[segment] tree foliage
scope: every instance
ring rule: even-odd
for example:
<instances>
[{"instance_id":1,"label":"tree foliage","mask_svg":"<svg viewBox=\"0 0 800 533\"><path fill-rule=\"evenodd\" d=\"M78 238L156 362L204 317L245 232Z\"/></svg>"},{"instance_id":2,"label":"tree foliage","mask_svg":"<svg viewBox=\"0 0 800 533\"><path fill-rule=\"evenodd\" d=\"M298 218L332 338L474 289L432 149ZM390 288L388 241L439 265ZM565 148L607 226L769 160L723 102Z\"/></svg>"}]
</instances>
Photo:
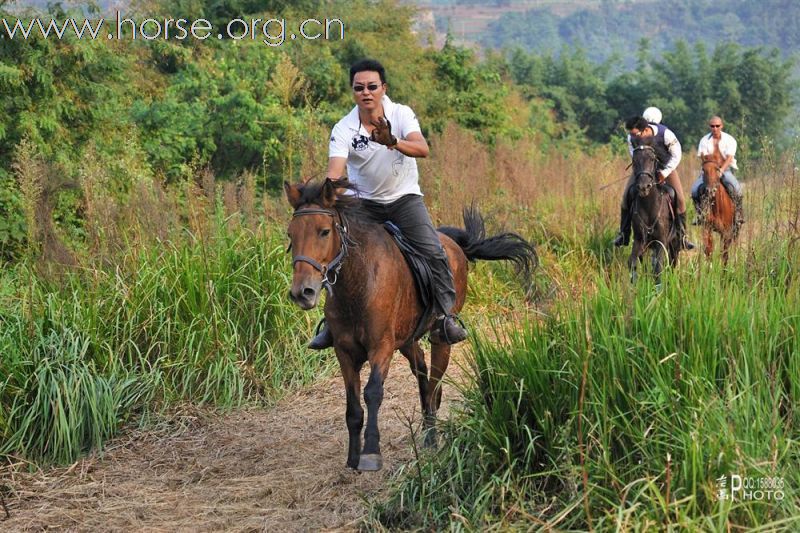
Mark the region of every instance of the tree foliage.
<instances>
[{"instance_id":1,"label":"tree foliage","mask_svg":"<svg viewBox=\"0 0 800 533\"><path fill-rule=\"evenodd\" d=\"M635 59L635 69L625 70L625 60L616 57L599 64L592 60L594 50L567 48L535 54L518 49L506 55L488 53L483 57L448 40L441 49L422 46L412 30L413 8L394 0L323 1L183 0L172 4L158 0L147 6L149 16L205 17L219 25L230 19L285 17L288 25L309 18L339 18L345 25L344 40L287 40L281 47L268 47L259 40L209 39L204 41L48 39L0 38L0 255L12 258L26 234L20 187L10 165L26 138L34 153L68 182L80 183L90 157L93 169L102 169L104 186L122 202L132 183L145 177L175 183L196 179L200 170L210 170L217 178L234 180L246 172L256 172L261 189L278 188L281 183L324 168L327 153L325 139L333 124L354 106L348 78L349 64L364 57L376 57L386 66L390 98L413 107L426 133L443 131L448 123L458 123L484 142L532 135L542 148L590 141L601 144L617 138L620 121L649 105L661 106L668 124L692 143L702 130L705 115L721 113L733 133L751 139L754 147L762 137L780 132L792 99L791 63L774 51L729 45L716 47L711 54L704 46L679 42L664 52L654 38L626 46L623 57ZM80 233L81 217L79 191L67 200L56 199L56 221ZM558 43L553 25L560 19L548 14L535 20L520 33L549 35L549 43ZM593 24L583 13L570 31L579 32ZM54 17L85 16L55 8ZM595 26L610 33L616 26L598 22ZM318 145L311 162L306 155L311 144ZM669 16L674 18L687 10L678 5Z\"/></svg>"},{"instance_id":2,"label":"tree foliage","mask_svg":"<svg viewBox=\"0 0 800 533\"><path fill-rule=\"evenodd\" d=\"M788 125L787 116L792 109L794 90L792 74L793 60L781 58L777 50L741 47L737 45L718 45L711 54L702 42L691 46L680 40L673 49L656 57L643 42L639 50L637 69L616 74L613 61L598 65L591 62L580 49L571 52L565 49L559 56L530 54L518 49L508 53L509 70L515 82L521 85L528 96L543 98L550 103L560 119L579 127L594 142L608 142L619 133L619 126L625 118L638 114L647 106L657 105L664 113L664 123L670 126L686 144L693 145L706 131L705 121L710 115L718 114L724 118L732 134L749 139L749 148L757 152L764 138L781 137L775 134Z\"/></svg>"},{"instance_id":3,"label":"tree foliage","mask_svg":"<svg viewBox=\"0 0 800 533\"><path fill-rule=\"evenodd\" d=\"M747 0L682 0L666 2L603 2L600 6L581 9L562 17L557 16L547 7L540 7L523 12L508 12L491 23L481 37L482 45L497 48L520 46L527 51L546 52L557 52L565 47L582 47L593 61L602 62L620 53L626 59L626 66L632 67L635 62L632 53L637 37L644 36L651 42L653 50L658 53L672 49L680 40L693 44L701 41L709 47L721 42L736 43L749 47L765 46L778 48L788 55L800 49L800 4L787 0L765 0L757 3Z\"/></svg>"}]
</instances>

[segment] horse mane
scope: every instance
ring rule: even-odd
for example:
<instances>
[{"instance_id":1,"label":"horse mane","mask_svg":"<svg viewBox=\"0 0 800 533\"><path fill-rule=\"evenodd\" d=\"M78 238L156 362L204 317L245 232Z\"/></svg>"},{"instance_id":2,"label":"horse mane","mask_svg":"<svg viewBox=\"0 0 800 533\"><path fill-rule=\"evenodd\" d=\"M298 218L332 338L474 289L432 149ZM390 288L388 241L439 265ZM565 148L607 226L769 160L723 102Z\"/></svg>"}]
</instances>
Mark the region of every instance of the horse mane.
<instances>
[{"instance_id":1,"label":"horse mane","mask_svg":"<svg viewBox=\"0 0 800 533\"><path fill-rule=\"evenodd\" d=\"M663 167L670 160L671 156L667 148L663 146L659 143L655 143L655 138L652 136L647 137L643 136L631 136L631 143L634 148L641 146L650 146L654 151L659 165Z\"/></svg>"},{"instance_id":2,"label":"horse mane","mask_svg":"<svg viewBox=\"0 0 800 533\"><path fill-rule=\"evenodd\" d=\"M361 199L358 195L359 190L356 184L351 182L345 178L334 181L336 189L336 193L334 205L332 207L340 214L353 216L358 219L363 217L363 211L361 207ZM323 196L326 180L319 180L313 179L297 185L297 188L300 193L299 205L311 204L322 205L323 201Z\"/></svg>"}]
</instances>

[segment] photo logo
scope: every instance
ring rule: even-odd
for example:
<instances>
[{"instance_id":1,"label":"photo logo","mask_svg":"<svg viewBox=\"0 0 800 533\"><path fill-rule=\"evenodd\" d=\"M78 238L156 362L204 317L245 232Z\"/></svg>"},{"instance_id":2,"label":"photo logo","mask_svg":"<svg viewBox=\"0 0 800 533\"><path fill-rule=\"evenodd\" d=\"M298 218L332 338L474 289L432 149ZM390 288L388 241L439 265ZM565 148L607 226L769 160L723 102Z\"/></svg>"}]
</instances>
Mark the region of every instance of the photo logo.
<instances>
[{"instance_id":1,"label":"photo logo","mask_svg":"<svg viewBox=\"0 0 800 533\"><path fill-rule=\"evenodd\" d=\"M784 478L780 477L754 477L742 476L738 474L732 474L729 476L724 475L716 479L717 491L717 500L744 501L782 501L785 497L785 485Z\"/></svg>"}]
</instances>

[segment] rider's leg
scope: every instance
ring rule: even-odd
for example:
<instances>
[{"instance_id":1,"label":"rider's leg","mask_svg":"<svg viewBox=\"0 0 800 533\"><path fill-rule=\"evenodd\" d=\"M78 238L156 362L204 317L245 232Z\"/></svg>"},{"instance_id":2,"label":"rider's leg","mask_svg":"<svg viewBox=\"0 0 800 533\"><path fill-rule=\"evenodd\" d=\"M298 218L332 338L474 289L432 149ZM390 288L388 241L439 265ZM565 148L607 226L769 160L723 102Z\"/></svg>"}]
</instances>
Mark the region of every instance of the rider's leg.
<instances>
[{"instance_id":1,"label":"rider's leg","mask_svg":"<svg viewBox=\"0 0 800 533\"><path fill-rule=\"evenodd\" d=\"M696 246L686 238L686 209L684 196L682 186L677 171L674 171L666 177L666 182L675 189L676 195L677 210L676 217L676 225L679 241L683 249L692 249Z\"/></svg>"},{"instance_id":2,"label":"rider's leg","mask_svg":"<svg viewBox=\"0 0 800 533\"><path fill-rule=\"evenodd\" d=\"M401 231L404 237L416 250L429 259L429 264L433 275L437 318L437 326L434 335L439 340L452 344L462 341L467 337L467 332L460 326L452 313L456 298L453 277L445 251L440 241L421 196L409 194L387 205L389 218Z\"/></svg>"},{"instance_id":3,"label":"rider's leg","mask_svg":"<svg viewBox=\"0 0 800 533\"><path fill-rule=\"evenodd\" d=\"M618 233L613 242L613 246L626 246L629 242L631 227L630 205L629 204L630 192L631 188L635 182L635 177L632 173L625 186L621 202L620 219L620 228Z\"/></svg>"},{"instance_id":4,"label":"rider's leg","mask_svg":"<svg viewBox=\"0 0 800 533\"><path fill-rule=\"evenodd\" d=\"M722 181L730 195L734 203L736 211L735 214L735 223L738 225L744 223L743 206L743 197L741 185L730 169L727 169L722 177Z\"/></svg>"}]
</instances>

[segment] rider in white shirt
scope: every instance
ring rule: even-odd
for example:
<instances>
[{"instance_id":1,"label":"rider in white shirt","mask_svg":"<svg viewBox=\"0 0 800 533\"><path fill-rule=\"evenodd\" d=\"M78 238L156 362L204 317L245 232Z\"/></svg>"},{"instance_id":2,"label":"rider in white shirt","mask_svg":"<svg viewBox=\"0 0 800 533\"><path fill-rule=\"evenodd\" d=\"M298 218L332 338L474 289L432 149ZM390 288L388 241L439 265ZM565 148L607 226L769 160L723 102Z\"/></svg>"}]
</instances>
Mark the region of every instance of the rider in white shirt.
<instances>
[{"instance_id":1,"label":"rider in white shirt","mask_svg":"<svg viewBox=\"0 0 800 533\"><path fill-rule=\"evenodd\" d=\"M714 116L709 119L709 133L700 139L697 155L701 158L705 155L713 155L718 149L724 159L720 168L722 176L721 180L728 191L736 207L735 216L735 224L739 225L744 224L742 187L731 170L738 170L736 159L737 143L734 137L723 131L724 124L720 116ZM700 202L699 191L703 183L702 174L700 174L692 186L691 193L698 215L700 214Z\"/></svg>"}]
</instances>

